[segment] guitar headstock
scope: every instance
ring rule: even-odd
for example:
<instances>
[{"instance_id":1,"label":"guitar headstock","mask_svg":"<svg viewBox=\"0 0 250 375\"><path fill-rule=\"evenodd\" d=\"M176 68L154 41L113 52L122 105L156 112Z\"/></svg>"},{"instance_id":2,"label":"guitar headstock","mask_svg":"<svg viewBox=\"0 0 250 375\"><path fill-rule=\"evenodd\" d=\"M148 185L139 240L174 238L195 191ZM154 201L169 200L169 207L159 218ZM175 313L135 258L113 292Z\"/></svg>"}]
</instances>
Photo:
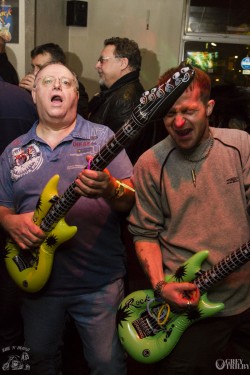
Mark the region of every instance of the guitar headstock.
<instances>
[{"instance_id":1,"label":"guitar headstock","mask_svg":"<svg viewBox=\"0 0 250 375\"><path fill-rule=\"evenodd\" d=\"M193 68L189 65L185 65L184 63L181 63L177 71L175 71L169 79L165 82L144 92L140 99L140 104L133 110L132 117L134 121L141 124L145 124L150 121L159 119L163 118L168 111L172 106L181 94L182 94L192 81L195 73Z\"/></svg>"}]
</instances>

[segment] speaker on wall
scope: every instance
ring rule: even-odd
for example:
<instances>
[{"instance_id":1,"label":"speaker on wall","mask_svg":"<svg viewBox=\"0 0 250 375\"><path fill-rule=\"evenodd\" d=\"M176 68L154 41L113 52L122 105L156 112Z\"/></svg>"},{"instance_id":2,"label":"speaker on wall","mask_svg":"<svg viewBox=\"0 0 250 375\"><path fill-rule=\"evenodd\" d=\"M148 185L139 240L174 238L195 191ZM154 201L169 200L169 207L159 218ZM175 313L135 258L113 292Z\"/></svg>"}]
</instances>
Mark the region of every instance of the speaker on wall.
<instances>
[{"instance_id":1,"label":"speaker on wall","mask_svg":"<svg viewBox=\"0 0 250 375\"><path fill-rule=\"evenodd\" d=\"M87 20L88 2L84 1L67 1L67 12L66 25L69 26L87 26Z\"/></svg>"}]
</instances>

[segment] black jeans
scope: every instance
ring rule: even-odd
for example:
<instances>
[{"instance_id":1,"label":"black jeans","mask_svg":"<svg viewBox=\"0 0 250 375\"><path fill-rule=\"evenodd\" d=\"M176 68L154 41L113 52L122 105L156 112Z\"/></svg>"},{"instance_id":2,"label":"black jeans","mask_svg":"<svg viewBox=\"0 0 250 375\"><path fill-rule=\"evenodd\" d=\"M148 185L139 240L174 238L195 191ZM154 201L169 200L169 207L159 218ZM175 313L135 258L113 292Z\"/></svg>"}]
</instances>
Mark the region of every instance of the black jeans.
<instances>
[{"instance_id":1,"label":"black jeans","mask_svg":"<svg viewBox=\"0 0 250 375\"><path fill-rule=\"evenodd\" d=\"M2 353L2 349L8 346L15 346L23 344L23 327L21 314L20 310L21 304L21 291L16 285L10 277L6 269L4 261L2 254L1 253L0 260L0 353Z\"/></svg>"},{"instance_id":2,"label":"black jeans","mask_svg":"<svg viewBox=\"0 0 250 375\"><path fill-rule=\"evenodd\" d=\"M187 329L182 336L173 351L164 359L156 365L156 375L208 375L241 374L245 375L249 373L250 365L250 308L244 312L238 315L229 317L208 318L197 323Z\"/></svg>"}]
</instances>

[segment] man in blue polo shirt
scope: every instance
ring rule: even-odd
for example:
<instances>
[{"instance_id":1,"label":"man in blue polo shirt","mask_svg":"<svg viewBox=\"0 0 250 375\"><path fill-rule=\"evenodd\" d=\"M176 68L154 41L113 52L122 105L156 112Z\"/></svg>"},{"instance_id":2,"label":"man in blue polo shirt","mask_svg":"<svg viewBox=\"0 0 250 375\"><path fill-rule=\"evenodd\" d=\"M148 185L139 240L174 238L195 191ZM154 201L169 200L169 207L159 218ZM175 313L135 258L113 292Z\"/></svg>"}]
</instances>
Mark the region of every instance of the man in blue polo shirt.
<instances>
[{"instance_id":1,"label":"man in blue polo shirt","mask_svg":"<svg viewBox=\"0 0 250 375\"><path fill-rule=\"evenodd\" d=\"M117 308L123 297L123 277L125 273L124 250L120 237L118 211L128 212L134 201L134 192L128 187L132 166L124 150L108 164L108 171L98 171L86 168L87 162L112 138L113 132L107 127L89 122L77 115L78 89L77 79L71 71L60 63L51 63L41 68L37 75L32 95L39 114L39 119L27 134L20 137L10 144L1 156L0 187L0 221L3 227L20 248L20 253L41 245L46 236L40 227L34 224L32 218L41 190L52 176L59 174L58 192L60 196L75 180L75 191L79 198L65 216L66 222L78 228L76 235L56 249L51 276L43 289L39 292L31 295L27 293L23 302L23 310L25 345L30 348L31 374L57 374L56 359L61 335L64 325L66 313L69 313L75 322L84 347L84 353L92 374L126 375L125 357L116 333L115 321Z\"/></svg>"},{"instance_id":2,"label":"man in blue polo shirt","mask_svg":"<svg viewBox=\"0 0 250 375\"><path fill-rule=\"evenodd\" d=\"M1 134L0 139L0 154L4 151L5 147L13 140L22 134L26 133L32 126L38 117L35 105L30 95L16 85L6 82L0 75L0 130ZM4 262L4 254L2 250L0 253L0 337L0 356L3 354L2 349L8 347L17 346L23 344L22 325L22 321L20 313L20 291L8 274ZM6 240L4 231L0 227L0 248L4 248Z\"/></svg>"}]
</instances>

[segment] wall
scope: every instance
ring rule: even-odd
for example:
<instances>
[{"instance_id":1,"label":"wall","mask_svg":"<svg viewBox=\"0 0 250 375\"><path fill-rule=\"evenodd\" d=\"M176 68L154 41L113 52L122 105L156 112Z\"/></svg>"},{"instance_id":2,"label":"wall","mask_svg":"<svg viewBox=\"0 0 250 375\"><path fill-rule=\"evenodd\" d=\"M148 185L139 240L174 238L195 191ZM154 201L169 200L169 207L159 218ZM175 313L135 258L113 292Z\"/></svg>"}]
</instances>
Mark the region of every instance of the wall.
<instances>
[{"instance_id":1,"label":"wall","mask_svg":"<svg viewBox=\"0 0 250 375\"><path fill-rule=\"evenodd\" d=\"M9 59L17 70L20 80L31 69L30 58L30 51L37 45L53 41L59 44L67 51L69 42L68 37L69 31L65 24L66 14L66 4L65 0L19 0L19 44L11 43L7 44L7 52Z\"/></svg>"},{"instance_id":2,"label":"wall","mask_svg":"<svg viewBox=\"0 0 250 375\"><path fill-rule=\"evenodd\" d=\"M20 40L19 44L9 44L7 50L10 60L17 69L20 79L30 68L30 51L36 45L51 42L58 43L66 52L68 63L77 74L81 82L85 85L90 97L99 89L98 78L95 65L103 46L104 39L114 36L127 37L133 39L138 43L142 53L142 61L141 80L146 90L155 85L159 76L168 68L178 63L185 0L88 0L88 27L66 26L66 8L67 0L19 0L20 14L19 32Z\"/></svg>"},{"instance_id":3,"label":"wall","mask_svg":"<svg viewBox=\"0 0 250 375\"><path fill-rule=\"evenodd\" d=\"M68 50L69 40L69 30L66 24L66 4L65 0L36 0L36 33L35 37L36 45L52 42L59 44L66 52Z\"/></svg>"},{"instance_id":4,"label":"wall","mask_svg":"<svg viewBox=\"0 0 250 375\"><path fill-rule=\"evenodd\" d=\"M22 78L26 71L26 67L25 65L26 57L25 59L26 52L31 44L33 45L34 35L34 21L35 13L34 0L19 0L19 43L7 43L6 47L6 51L9 59L18 72L19 78ZM26 14L26 9L28 9L28 14Z\"/></svg>"},{"instance_id":5,"label":"wall","mask_svg":"<svg viewBox=\"0 0 250 375\"><path fill-rule=\"evenodd\" d=\"M155 85L158 78L166 69L174 65L178 64L183 16L184 0L141 0L137 1L133 0L88 0L88 23L86 27L69 26L69 50L70 52L69 61L73 69L75 69L80 79L83 83L91 97L98 89L98 76L95 68L95 64L103 47L103 43L104 39L114 36L127 37L133 39L138 43L141 50L143 59L142 64L141 79L145 89L149 88Z\"/></svg>"}]
</instances>

